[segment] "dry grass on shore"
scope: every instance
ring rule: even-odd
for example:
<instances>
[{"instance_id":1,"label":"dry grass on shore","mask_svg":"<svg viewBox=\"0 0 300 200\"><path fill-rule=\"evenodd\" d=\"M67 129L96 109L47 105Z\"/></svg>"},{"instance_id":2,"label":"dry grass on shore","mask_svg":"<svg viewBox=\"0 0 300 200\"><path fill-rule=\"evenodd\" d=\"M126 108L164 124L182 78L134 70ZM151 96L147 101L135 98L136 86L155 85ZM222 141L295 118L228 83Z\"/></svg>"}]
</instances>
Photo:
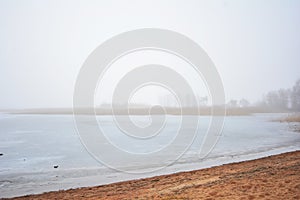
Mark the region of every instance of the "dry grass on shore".
<instances>
[{"instance_id":1,"label":"dry grass on shore","mask_svg":"<svg viewBox=\"0 0 300 200\"><path fill-rule=\"evenodd\" d=\"M275 120L274 121L278 122L278 121L282 123L288 123L288 126L290 130L296 132L300 132L300 113L295 113L297 114L291 114L283 118Z\"/></svg>"},{"instance_id":2,"label":"dry grass on shore","mask_svg":"<svg viewBox=\"0 0 300 200\"><path fill-rule=\"evenodd\" d=\"M281 122L286 122L290 123L295 122L300 122L300 113L296 113L298 114L292 114L287 116L287 117L280 119L278 120Z\"/></svg>"},{"instance_id":3,"label":"dry grass on shore","mask_svg":"<svg viewBox=\"0 0 300 200\"><path fill-rule=\"evenodd\" d=\"M287 122L300 122L300 114L296 115L290 116L289 115L286 119Z\"/></svg>"}]
</instances>

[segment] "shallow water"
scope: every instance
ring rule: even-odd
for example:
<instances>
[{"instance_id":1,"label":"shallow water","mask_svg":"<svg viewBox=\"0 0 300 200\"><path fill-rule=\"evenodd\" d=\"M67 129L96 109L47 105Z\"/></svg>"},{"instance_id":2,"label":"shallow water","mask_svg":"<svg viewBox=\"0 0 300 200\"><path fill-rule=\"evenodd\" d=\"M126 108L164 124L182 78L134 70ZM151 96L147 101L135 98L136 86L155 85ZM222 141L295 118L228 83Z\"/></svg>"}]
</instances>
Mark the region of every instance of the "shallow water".
<instances>
[{"instance_id":1,"label":"shallow water","mask_svg":"<svg viewBox=\"0 0 300 200\"><path fill-rule=\"evenodd\" d=\"M287 123L272 122L284 114L262 114L250 116L232 116L226 117L222 134L217 144L210 154L203 160L199 160L198 155L200 147L209 124L209 117L199 116L199 126L196 133L196 138L183 156L172 165L163 170L142 175L125 174L108 168L93 158L83 146L77 133L73 116L69 115L22 115L0 114L0 152L4 154L0 158L0 196L2 197L33 193L44 191L86 186L160 174L206 167L231 162L249 159L277 153L300 149L300 134L290 131ZM134 153L150 153L166 147L176 135L180 122L180 116L167 116L164 130L158 135L147 140L136 140L122 133L116 126L111 116L100 116L96 118L101 121L101 127L106 136L114 145L123 150ZM169 162L172 155L161 153L159 158L143 163L135 163L123 161L121 165L130 168L149 168ZM149 119L144 116L132 116L133 121L141 126L149 124ZM122 159L117 155L111 155L111 152L104 152L117 161ZM182 148L179 146L173 146L174 152ZM191 127L184 127L184 132L188 133ZM94 126L87 121L85 127ZM53 165L58 165L59 169L54 169ZM108 142L104 140L102 145ZM197 116L187 116L193 118Z\"/></svg>"}]
</instances>

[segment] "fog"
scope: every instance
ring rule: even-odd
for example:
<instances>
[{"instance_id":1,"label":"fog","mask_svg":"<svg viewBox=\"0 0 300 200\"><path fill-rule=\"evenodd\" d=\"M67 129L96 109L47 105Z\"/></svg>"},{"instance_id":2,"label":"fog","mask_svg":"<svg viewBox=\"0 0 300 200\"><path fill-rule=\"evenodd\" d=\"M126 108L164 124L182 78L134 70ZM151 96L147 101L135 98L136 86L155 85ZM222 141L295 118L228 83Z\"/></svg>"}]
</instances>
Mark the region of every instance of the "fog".
<instances>
[{"instance_id":1,"label":"fog","mask_svg":"<svg viewBox=\"0 0 300 200\"><path fill-rule=\"evenodd\" d=\"M0 109L7 109L53 107L71 107L75 81L81 67L88 56L97 46L114 36L127 31L142 28L158 28L172 30L185 35L199 44L207 53L214 63L223 81L226 96L226 100L246 98L251 102L259 101L265 93L282 88L291 88L299 77L300 71L300 22L300 1L289 1L197 1L138 1L26 1L16 0L8 1L0 0L0 94ZM154 53L150 55L141 55L131 58L131 66L111 69L112 76L101 91L101 96L97 101L98 105L108 102L113 86L117 81L118 77L125 73L135 64L140 64L154 59L158 62L164 62L175 67L184 65L170 58L166 59L167 55ZM159 103L163 97L168 94L160 88L150 86L134 96L135 102L142 103ZM207 92L201 80L197 82L197 78L187 65L180 72L188 79L200 96L206 96Z\"/></svg>"}]
</instances>

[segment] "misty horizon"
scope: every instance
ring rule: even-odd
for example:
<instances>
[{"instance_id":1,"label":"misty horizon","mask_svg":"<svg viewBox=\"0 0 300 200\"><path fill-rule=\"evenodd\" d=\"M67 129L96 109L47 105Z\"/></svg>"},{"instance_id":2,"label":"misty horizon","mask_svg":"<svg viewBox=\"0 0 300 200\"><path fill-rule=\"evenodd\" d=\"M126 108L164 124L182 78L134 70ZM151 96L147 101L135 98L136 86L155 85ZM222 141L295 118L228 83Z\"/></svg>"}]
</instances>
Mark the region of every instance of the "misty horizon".
<instances>
[{"instance_id":1,"label":"misty horizon","mask_svg":"<svg viewBox=\"0 0 300 200\"><path fill-rule=\"evenodd\" d=\"M223 82L227 102L233 99L239 100L244 98L252 104L261 100L264 95L273 90L291 88L299 77L300 61L298 54L300 52L299 37L300 33L299 14L300 2L291 0L288 4L282 4L278 1L268 1L236 2L218 1L214 3L193 1L189 3L182 1L168 1L162 2L158 9L155 2L134 2L134 4L125 1L121 2L94 2L93 6L78 1L53 3L46 1L37 2L33 1L0 1L1 48L0 62L1 88L0 109L7 109L71 107L75 80L82 64L93 49L114 35L130 30L146 27L161 27L179 32L186 35L202 46L215 64ZM164 62L186 76L197 91L196 96L208 96L205 87L199 85L197 79L184 63L170 56L160 53L151 53L146 55L142 53L122 60L110 72L115 75L116 79L107 80L106 85L100 92L100 96L95 105L110 102L111 91L117 78L132 68L127 63L137 65L144 61L153 60L158 63L164 58ZM166 94L163 90L156 88L145 88L136 98L136 103L157 104L160 97ZM119 66L126 66L122 71ZM120 7L116 8L117 3Z\"/></svg>"}]
</instances>

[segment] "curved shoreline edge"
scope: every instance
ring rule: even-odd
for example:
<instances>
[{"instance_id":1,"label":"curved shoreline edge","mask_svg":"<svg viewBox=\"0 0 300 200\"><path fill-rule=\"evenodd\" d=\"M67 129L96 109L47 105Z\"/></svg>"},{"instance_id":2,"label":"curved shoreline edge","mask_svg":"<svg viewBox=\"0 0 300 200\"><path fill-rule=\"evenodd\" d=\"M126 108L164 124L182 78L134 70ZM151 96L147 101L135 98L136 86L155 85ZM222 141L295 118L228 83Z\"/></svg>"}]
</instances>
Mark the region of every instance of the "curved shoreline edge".
<instances>
[{"instance_id":1,"label":"curved shoreline edge","mask_svg":"<svg viewBox=\"0 0 300 200\"><path fill-rule=\"evenodd\" d=\"M300 151L295 151L276 155L270 156L253 160L234 163L203 169L185 172L180 172L168 175L161 175L153 177L127 181L98 186L49 192L41 194L12 198L15 199L100 199L131 199L135 198L142 199L193 199L198 198L205 199L232 198L230 199L241 198L255 199L276 198L281 197L287 199L299 199L300 195Z\"/></svg>"}]
</instances>

